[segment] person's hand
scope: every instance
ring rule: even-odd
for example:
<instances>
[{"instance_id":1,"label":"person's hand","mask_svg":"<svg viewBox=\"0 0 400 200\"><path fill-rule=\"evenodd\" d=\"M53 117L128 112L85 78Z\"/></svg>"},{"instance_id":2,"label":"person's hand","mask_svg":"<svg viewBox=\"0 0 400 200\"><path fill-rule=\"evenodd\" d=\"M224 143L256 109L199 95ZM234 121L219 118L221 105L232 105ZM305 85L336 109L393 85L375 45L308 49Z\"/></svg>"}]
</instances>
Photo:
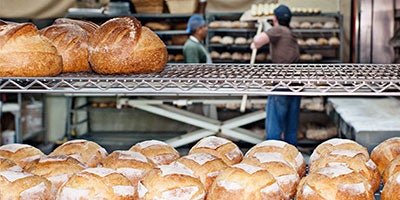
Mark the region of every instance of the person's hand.
<instances>
[{"instance_id":1,"label":"person's hand","mask_svg":"<svg viewBox=\"0 0 400 200\"><path fill-rule=\"evenodd\" d=\"M250 46L250 47L252 50L257 49L259 48L256 48L255 43L253 41Z\"/></svg>"}]
</instances>

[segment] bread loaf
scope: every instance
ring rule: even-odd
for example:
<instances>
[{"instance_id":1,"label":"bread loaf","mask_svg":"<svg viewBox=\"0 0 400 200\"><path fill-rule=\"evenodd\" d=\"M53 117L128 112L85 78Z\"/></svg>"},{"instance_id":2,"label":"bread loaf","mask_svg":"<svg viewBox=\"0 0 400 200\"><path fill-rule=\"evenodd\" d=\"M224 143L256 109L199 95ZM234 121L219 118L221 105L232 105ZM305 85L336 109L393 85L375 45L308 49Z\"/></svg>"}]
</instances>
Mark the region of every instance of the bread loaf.
<instances>
[{"instance_id":1,"label":"bread loaf","mask_svg":"<svg viewBox=\"0 0 400 200\"><path fill-rule=\"evenodd\" d=\"M192 170L196 176L202 183L207 193L215 179L222 171L228 167L227 165L222 159L210 154L205 154L199 153L197 154L192 154L184 156L180 158L176 161L182 164Z\"/></svg>"},{"instance_id":2,"label":"bread loaf","mask_svg":"<svg viewBox=\"0 0 400 200\"><path fill-rule=\"evenodd\" d=\"M89 55L88 45L89 39L89 35L80 26L72 24L55 24L45 28L41 30L41 34L49 39L57 49L60 54L61 54L63 62L63 72L79 72L92 71L88 61Z\"/></svg>"},{"instance_id":3,"label":"bread loaf","mask_svg":"<svg viewBox=\"0 0 400 200\"><path fill-rule=\"evenodd\" d=\"M275 153L279 153L281 154L283 159L291 165L297 172L299 176L299 177L303 177L305 175L306 169L306 165L305 160L303 156L298 150L296 147L286 142L277 140L266 140L256 145L249 149L245 155L245 157L254 157L254 155L258 152Z\"/></svg>"},{"instance_id":4,"label":"bread loaf","mask_svg":"<svg viewBox=\"0 0 400 200\"><path fill-rule=\"evenodd\" d=\"M92 141L82 140L72 140L65 143L53 150L49 155L53 156L58 155L67 155L72 157L83 163L86 167L97 167L100 163L108 154L106 150L96 143Z\"/></svg>"},{"instance_id":5,"label":"bread loaf","mask_svg":"<svg viewBox=\"0 0 400 200\"><path fill-rule=\"evenodd\" d=\"M371 152L371 158L375 163L377 165L380 172L382 174L385 169L393 159L400 155L400 137L394 137L386 140L377 145Z\"/></svg>"},{"instance_id":6,"label":"bread loaf","mask_svg":"<svg viewBox=\"0 0 400 200\"><path fill-rule=\"evenodd\" d=\"M11 159L3 158L5 157L0 157L0 171L23 171L23 169L13 161Z\"/></svg>"},{"instance_id":7,"label":"bread loaf","mask_svg":"<svg viewBox=\"0 0 400 200\"><path fill-rule=\"evenodd\" d=\"M146 174L142 181L138 184L138 188L139 200L167 199L198 200L204 199L206 194L203 185L198 178L194 175L193 171L188 168L182 164L178 162L174 162L169 165L161 165L150 171Z\"/></svg>"},{"instance_id":8,"label":"bread loaf","mask_svg":"<svg viewBox=\"0 0 400 200\"><path fill-rule=\"evenodd\" d=\"M258 167L242 163L239 163L228 168L218 175L211 188L207 196L207 200L222 200L245 199L259 200L264 199L289 199L285 198L278 184L272 175L265 169Z\"/></svg>"},{"instance_id":9,"label":"bread loaf","mask_svg":"<svg viewBox=\"0 0 400 200\"><path fill-rule=\"evenodd\" d=\"M140 22L135 17L118 17L107 21L98 28L90 39L89 46L90 53L89 58L92 68L96 72L104 74L142 73L158 72L163 69L167 62L168 55L166 47L162 40L152 31L146 27L142 27Z\"/></svg>"},{"instance_id":10,"label":"bread loaf","mask_svg":"<svg viewBox=\"0 0 400 200\"><path fill-rule=\"evenodd\" d=\"M30 162L36 159L38 159L42 156L44 156L43 152L37 148L30 145L24 144L7 144L0 147L0 157L8 158L9 159L13 161L21 167L23 168Z\"/></svg>"},{"instance_id":11,"label":"bread loaf","mask_svg":"<svg viewBox=\"0 0 400 200\"><path fill-rule=\"evenodd\" d=\"M397 172L388 178L388 179L383 188L381 192L381 200L389 200L400 199L400 189L399 191L400 185L400 172Z\"/></svg>"},{"instance_id":12,"label":"bread loaf","mask_svg":"<svg viewBox=\"0 0 400 200\"><path fill-rule=\"evenodd\" d=\"M199 141L190 149L189 154L201 153L205 153L213 155L220 158L228 165L233 165L239 163L243 158L243 154L237 145L231 141L227 139L220 137L214 136L210 136L204 138Z\"/></svg>"},{"instance_id":13,"label":"bread loaf","mask_svg":"<svg viewBox=\"0 0 400 200\"><path fill-rule=\"evenodd\" d=\"M382 181L384 185L390 177L394 174L400 171L400 156L398 156L390 162L383 172L382 177Z\"/></svg>"},{"instance_id":14,"label":"bread loaf","mask_svg":"<svg viewBox=\"0 0 400 200\"><path fill-rule=\"evenodd\" d=\"M66 18L59 18L55 20L53 24L71 24L80 26L89 36L90 38L94 33L99 27L98 25L90 21L83 20L79 20Z\"/></svg>"},{"instance_id":15,"label":"bread loaf","mask_svg":"<svg viewBox=\"0 0 400 200\"><path fill-rule=\"evenodd\" d=\"M14 171L2 171L0 174L0 199L10 199L28 200L32 199L49 200L53 199L52 192L52 188L51 183L47 179L30 173Z\"/></svg>"},{"instance_id":16,"label":"bread loaf","mask_svg":"<svg viewBox=\"0 0 400 200\"><path fill-rule=\"evenodd\" d=\"M40 35L39 31L36 26L30 23L12 23L0 26L0 76L28 76L26 77L35 76L55 76L61 73L62 69L62 58L57 51L56 47L45 37Z\"/></svg>"},{"instance_id":17,"label":"bread loaf","mask_svg":"<svg viewBox=\"0 0 400 200\"><path fill-rule=\"evenodd\" d=\"M310 174L301 180L298 189L296 196L296 200L323 199L341 199L364 200L373 200L374 196L367 179L360 174L349 168L342 166L334 166L330 167L321 168Z\"/></svg>"},{"instance_id":18,"label":"bread loaf","mask_svg":"<svg viewBox=\"0 0 400 200\"><path fill-rule=\"evenodd\" d=\"M134 151L142 153L144 155L151 160L157 165L166 165L171 163L176 160L180 157L180 155L178 151L168 144L164 142L156 140L148 140L136 144L129 149L130 151Z\"/></svg>"},{"instance_id":19,"label":"bread loaf","mask_svg":"<svg viewBox=\"0 0 400 200\"><path fill-rule=\"evenodd\" d=\"M124 200L127 199L137 199L137 194L134 188L131 183L126 177L112 169L104 168L98 167L100 168L89 168L75 174L64 184L62 186L57 194L57 199L77 199L81 200L102 199Z\"/></svg>"}]
</instances>

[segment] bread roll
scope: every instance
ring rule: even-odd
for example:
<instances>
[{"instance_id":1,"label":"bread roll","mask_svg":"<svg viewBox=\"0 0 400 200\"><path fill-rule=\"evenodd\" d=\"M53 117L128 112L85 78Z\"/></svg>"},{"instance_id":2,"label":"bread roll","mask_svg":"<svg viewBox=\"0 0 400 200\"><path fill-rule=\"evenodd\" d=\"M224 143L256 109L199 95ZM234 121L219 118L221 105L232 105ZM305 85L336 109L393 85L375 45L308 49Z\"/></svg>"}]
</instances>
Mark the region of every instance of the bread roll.
<instances>
[{"instance_id":1,"label":"bread roll","mask_svg":"<svg viewBox=\"0 0 400 200\"><path fill-rule=\"evenodd\" d=\"M305 160L303 156L298 150L296 147L286 142L277 140L266 140L256 145L249 149L245 155L245 157L254 157L254 154L258 152L263 152L280 153L285 161L289 163L297 172L299 176L299 177L303 177L305 175L306 169L306 165Z\"/></svg>"},{"instance_id":2,"label":"bread roll","mask_svg":"<svg viewBox=\"0 0 400 200\"><path fill-rule=\"evenodd\" d=\"M30 162L36 159L38 159L42 156L44 156L44 153L40 150L30 145L24 144L7 144L0 147L0 157L8 158L9 159L13 161L21 167L23 168Z\"/></svg>"},{"instance_id":3,"label":"bread roll","mask_svg":"<svg viewBox=\"0 0 400 200\"><path fill-rule=\"evenodd\" d=\"M361 152L365 157L367 160L369 157L368 149L354 141L347 139L336 138L332 138L318 145L310 156L309 163L309 165L311 165L318 159L329 153L335 150L349 150L359 152Z\"/></svg>"},{"instance_id":4,"label":"bread roll","mask_svg":"<svg viewBox=\"0 0 400 200\"><path fill-rule=\"evenodd\" d=\"M62 57L63 63L63 72L79 72L92 71L88 61L89 53L88 46L89 36L80 26L72 24L56 24L47 27L41 30L41 34L46 37L50 39Z\"/></svg>"},{"instance_id":5,"label":"bread roll","mask_svg":"<svg viewBox=\"0 0 400 200\"><path fill-rule=\"evenodd\" d=\"M298 45L303 46L303 45L307 45L304 39L298 39L297 41Z\"/></svg>"},{"instance_id":6,"label":"bread roll","mask_svg":"<svg viewBox=\"0 0 400 200\"><path fill-rule=\"evenodd\" d=\"M327 39L325 38L318 38L317 40L317 44L320 45L328 45L329 43Z\"/></svg>"},{"instance_id":7,"label":"bread roll","mask_svg":"<svg viewBox=\"0 0 400 200\"><path fill-rule=\"evenodd\" d=\"M247 39L244 37L236 37L234 41L234 44L240 45L244 45L247 44Z\"/></svg>"},{"instance_id":8,"label":"bread roll","mask_svg":"<svg viewBox=\"0 0 400 200\"><path fill-rule=\"evenodd\" d=\"M137 199L137 194L134 188L131 183L126 177L112 169L104 168L89 168L75 174L62 186L57 194L57 199L77 199L81 200L102 199L111 199L115 200L132 199Z\"/></svg>"},{"instance_id":9,"label":"bread roll","mask_svg":"<svg viewBox=\"0 0 400 200\"><path fill-rule=\"evenodd\" d=\"M137 187L138 182L144 177L147 172L153 169L156 165L149 159L144 155L138 152L130 151L114 151L103 160L102 165L103 167L113 169L122 174L130 180L133 186Z\"/></svg>"},{"instance_id":10,"label":"bread roll","mask_svg":"<svg viewBox=\"0 0 400 200\"><path fill-rule=\"evenodd\" d=\"M210 54L211 58L214 59L219 59L220 57L220 53L219 53L216 51L212 51Z\"/></svg>"},{"instance_id":11,"label":"bread roll","mask_svg":"<svg viewBox=\"0 0 400 200\"><path fill-rule=\"evenodd\" d=\"M21 171L22 173L23 169L13 161L11 159L3 158L5 157L0 157L0 171Z\"/></svg>"},{"instance_id":12,"label":"bread roll","mask_svg":"<svg viewBox=\"0 0 400 200\"><path fill-rule=\"evenodd\" d=\"M289 25L291 27L289 28L296 29L300 27L300 23L297 21L291 21Z\"/></svg>"},{"instance_id":13,"label":"bread roll","mask_svg":"<svg viewBox=\"0 0 400 200\"><path fill-rule=\"evenodd\" d=\"M310 46L313 46L318 44L316 40L313 38L310 38L306 39L305 43Z\"/></svg>"},{"instance_id":14,"label":"bread roll","mask_svg":"<svg viewBox=\"0 0 400 200\"><path fill-rule=\"evenodd\" d=\"M0 76L51 76L55 76L61 73L62 69L62 58L59 54L55 46L45 37L40 35L39 31L36 26L30 23L14 23L0 26Z\"/></svg>"},{"instance_id":15,"label":"bread roll","mask_svg":"<svg viewBox=\"0 0 400 200\"><path fill-rule=\"evenodd\" d=\"M76 159L81 162L87 167L97 167L100 163L108 154L106 150L95 142L84 140L72 140L65 143L53 150L49 155L53 156L58 155L65 155L70 156Z\"/></svg>"},{"instance_id":16,"label":"bread roll","mask_svg":"<svg viewBox=\"0 0 400 200\"><path fill-rule=\"evenodd\" d=\"M61 155L57 156L43 156L39 159L29 163L25 168L25 171L33 174L38 175L47 179L52 183L53 187L53 195L55 196L61 185L68 181L68 180L72 175L85 169L86 167L80 162L76 159L69 156Z\"/></svg>"},{"instance_id":17,"label":"bread roll","mask_svg":"<svg viewBox=\"0 0 400 200\"><path fill-rule=\"evenodd\" d=\"M157 165L166 165L171 163L176 160L180 157L180 155L178 151L168 144L164 142L156 140L148 140L136 144L129 149L130 151L134 151L142 153L144 155L151 160Z\"/></svg>"},{"instance_id":18,"label":"bread roll","mask_svg":"<svg viewBox=\"0 0 400 200\"><path fill-rule=\"evenodd\" d=\"M383 172L382 177L382 181L384 185L390 177L394 174L400 171L400 156L398 156L390 162Z\"/></svg>"},{"instance_id":19,"label":"bread roll","mask_svg":"<svg viewBox=\"0 0 400 200\"><path fill-rule=\"evenodd\" d=\"M320 168L338 165L342 165L351 169L359 173L365 177L369 182L371 186L372 191L378 191L380 184L380 174L377 167L373 161L367 157L360 151L346 150L335 150L331 152L318 159L309 167L310 174Z\"/></svg>"},{"instance_id":20,"label":"bread roll","mask_svg":"<svg viewBox=\"0 0 400 200\"><path fill-rule=\"evenodd\" d=\"M382 174L385 169L393 159L400 155L400 137L394 137L386 140L377 145L371 152L371 158L375 163L377 165L380 172Z\"/></svg>"},{"instance_id":21,"label":"bread roll","mask_svg":"<svg viewBox=\"0 0 400 200\"><path fill-rule=\"evenodd\" d=\"M212 184L217 176L224 170L228 167L227 165L222 159L210 154L205 154L199 153L197 154L192 154L184 156L180 158L176 161L182 164L192 170L196 176L202 182L206 192L208 192Z\"/></svg>"},{"instance_id":22,"label":"bread roll","mask_svg":"<svg viewBox=\"0 0 400 200\"><path fill-rule=\"evenodd\" d=\"M320 22L314 22L313 24L312 22L311 28L316 29L321 29L323 26L324 25Z\"/></svg>"},{"instance_id":23,"label":"bread roll","mask_svg":"<svg viewBox=\"0 0 400 200\"><path fill-rule=\"evenodd\" d=\"M235 60L242 60L243 58L243 57L242 53L238 52L234 52L232 55L232 59Z\"/></svg>"},{"instance_id":24,"label":"bread roll","mask_svg":"<svg viewBox=\"0 0 400 200\"><path fill-rule=\"evenodd\" d=\"M271 174L265 169L258 167L242 163L239 163L228 168L218 175L211 188L207 196L207 200L222 200L245 199L259 200L264 199L286 199L277 182Z\"/></svg>"},{"instance_id":25,"label":"bread roll","mask_svg":"<svg viewBox=\"0 0 400 200\"><path fill-rule=\"evenodd\" d=\"M211 43L221 43L221 41L222 37L217 35L218 36L215 36L211 37L210 42Z\"/></svg>"},{"instance_id":26,"label":"bread roll","mask_svg":"<svg viewBox=\"0 0 400 200\"><path fill-rule=\"evenodd\" d=\"M374 196L369 184L365 177L351 169L343 166L333 166L319 169L313 173L311 173L300 182L296 196L296 200L323 199L341 199L364 200L373 200Z\"/></svg>"},{"instance_id":27,"label":"bread roll","mask_svg":"<svg viewBox=\"0 0 400 200\"><path fill-rule=\"evenodd\" d=\"M230 45L234 43L234 38L231 36L224 36L220 41L221 44Z\"/></svg>"},{"instance_id":28,"label":"bread roll","mask_svg":"<svg viewBox=\"0 0 400 200\"><path fill-rule=\"evenodd\" d=\"M228 59L232 59L232 54L229 52L222 52L220 56L220 59L225 59L223 60Z\"/></svg>"},{"instance_id":29,"label":"bread roll","mask_svg":"<svg viewBox=\"0 0 400 200\"><path fill-rule=\"evenodd\" d=\"M222 159L226 164L230 166L238 163L242 160L243 156L242 152L236 144L229 140L221 137L213 136L209 136L204 138L199 141L190 149L189 154L202 153L207 153L213 155Z\"/></svg>"},{"instance_id":30,"label":"bread roll","mask_svg":"<svg viewBox=\"0 0 400 200\"><path fill-rule=\"evenodd\" d=\"M150 171L146 174L142 181L138 184L138 188L139 200L167 199L197 200L205 198L206 193L203 185L198 178L194 175L193 171L188 168L182 164L178 162L174 162L169 165L161 165Z\"/></svg>"},{"instance_id":31,"label":"bread roll","mask_svg":"<svg viewBox=\"0 0 400 200\"><path fill-rule=\"evenodd\" d=\"M328 41L329 45L335 46L340 45L340 41L339 38L335 37L330 37Z\"/></svg>"},{"instance_id":32,"label":"bread roll","mask_svg":"<svg viewBox=\"0 0 400 200\"><path fill-rule=\"evenodd\" d=\"M157 31L161 31L170 30L171 28L170 24L163 22L149 22L144 25L152 30Z\"/></svg>"},{"instance_id":33,"label":"bread roll","mask_svg":"<svg viewBox=\"0 0 400 200\"><path fill-rule=\"evenodd\" d=\"M135 17L118 17L107 21L98 28L90 39L89 46L90 53L89 58L93 70L98 73L107 74L136 73L141 73L160 72L166 64L168 55L166 47L162 40L152 31L146 27L142 27L140 22Z\"/></svg>"},{"instance_id":34,"label":"bread roll","mask_svg":"<svg viewBox=\"0 0 400 200\"><path fill-rule=\"evenodd\" d=\"M303 29L310 29L311 27L311 23L309 22L304 22L300 23L300 28Z\"/></svg>"},{"instance_id":35,"label":"bread roll","mask_svg":"<svg viewBox=\"0 0 400 200\"><path fill-rule=\"evenodd\" d=\"M90 38L94 33L99 27L98 25L90 21L82 20L73 19L65 18L59 18L55 20L53 24L71 24L80 26L89 36Z\"/></svg>"},{"instance_id":36,"label":"bread roll","mask_svg":"<svg viewBox=\"0 0 400 200\"><path fill-rule=\"evenodd\" d=\"M338 28L338 26L339 26L337 22L331 21L327 21L329 22L325 22L323 28L329 29Z\"/></svg>"},{"instance_id":37,"label":"bread roll","mask_svg":"<svg viewBox=\"0 0 400 200\"><path fill-rule=\"evenodd\" d=\"M295 196L296 192L296 188L300 180L300 178L295 169L284 159L282 154L277 152L257 152L251 157L245 157L242 162L248 164L264 168L275 178L284 195L286 199L291 199Z\"/></svg>"},{"instance_id":38,"label":"bread roll","mask_svg":"<svg viewBox=\"0 0 400 200\"><path fill-rule=\"evenodd\" d=\"M382 191L381 192L381 200L391 200L400 199L400 189L399 191L400 185L400 172L397 172L390 176L384 186Z\"/></svg>"},{"instance_id":39,"label":"bread roll","mask_svg":"<svg viewBox=\"0 0 400 200\"><path fill-rule=\"evenodd\" d=\"M185 60L184 59L184 58L183 54L176 54L175 57L175 61L177 62Z\"/></svg>"}]
</instances>

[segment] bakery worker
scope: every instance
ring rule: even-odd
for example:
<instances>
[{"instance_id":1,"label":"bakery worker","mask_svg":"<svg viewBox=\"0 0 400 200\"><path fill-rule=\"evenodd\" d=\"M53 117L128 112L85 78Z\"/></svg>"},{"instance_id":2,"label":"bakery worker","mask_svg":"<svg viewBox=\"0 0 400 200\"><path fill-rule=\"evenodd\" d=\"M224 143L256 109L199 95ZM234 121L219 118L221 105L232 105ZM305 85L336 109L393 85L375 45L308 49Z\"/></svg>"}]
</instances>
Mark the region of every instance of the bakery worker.
<instances>
[{"instance_id":1,"label":"bakery worker","mask_svg":"<svg viewBox=\"0 0 400 200\"><path fill-rule=\"evenodd\" d=\"M206 23L202 15L198 14L193 14L189 19L186 32L190 35L189 39L185 42L183 49L183 52L185 63L212 63L211 57L210 56L208 52L202 43L207 34L207 28Z\"/></svg>"},{"instance_id":2,"label":"bakery worker","mask_svg":"<svg viewBox=\"0 0 400 200\"><path fill-rule=\"evenodd\" d=\"M279 5L274 11L273 26L266 30L255 36L251 45L251 49L258 49L264 45L269 44L270 51L273 63L288 64L298 62L300 56L299 47L297 43L297 38L290 29L289 24L291 20L292 14L289 8L284 5ZM283 133L285 141L293 145L297 146L297 133L299 120L300 102L301 98L298 96L285 96L269 96L266 108L267 115L266 120L266 127L267 139L271 139L280 140Z\"/></svg>"}]
</instances>

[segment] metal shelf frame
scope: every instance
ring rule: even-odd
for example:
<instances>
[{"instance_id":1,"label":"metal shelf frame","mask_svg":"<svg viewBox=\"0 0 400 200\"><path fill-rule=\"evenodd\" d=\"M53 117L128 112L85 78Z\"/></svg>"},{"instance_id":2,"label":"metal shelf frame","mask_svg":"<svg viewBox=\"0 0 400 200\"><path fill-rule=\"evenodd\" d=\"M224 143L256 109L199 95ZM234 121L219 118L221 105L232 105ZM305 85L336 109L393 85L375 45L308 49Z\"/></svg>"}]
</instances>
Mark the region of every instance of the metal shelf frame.
<instances>
[{"instance_id":1,"label":"metal shelf frame","mask_svg":"<svg viewBox=\"0 0 400 200\"><path fill-rule=\"evenodd\" d=\"M163 71L156 73L120 75L102 75L91 73L68 73L55 77L0 77L0 91L4 93L63 93L82 94L111 94L137 96L147 95L152 96L213 96L217 95L230 96L252 95L257 96L279 95L324 96L400 96L400 65L394 64L292 64L288 65L282 64L258 64L254 65L246 64L168 64Z\"/></svg>"}]
</instances>

